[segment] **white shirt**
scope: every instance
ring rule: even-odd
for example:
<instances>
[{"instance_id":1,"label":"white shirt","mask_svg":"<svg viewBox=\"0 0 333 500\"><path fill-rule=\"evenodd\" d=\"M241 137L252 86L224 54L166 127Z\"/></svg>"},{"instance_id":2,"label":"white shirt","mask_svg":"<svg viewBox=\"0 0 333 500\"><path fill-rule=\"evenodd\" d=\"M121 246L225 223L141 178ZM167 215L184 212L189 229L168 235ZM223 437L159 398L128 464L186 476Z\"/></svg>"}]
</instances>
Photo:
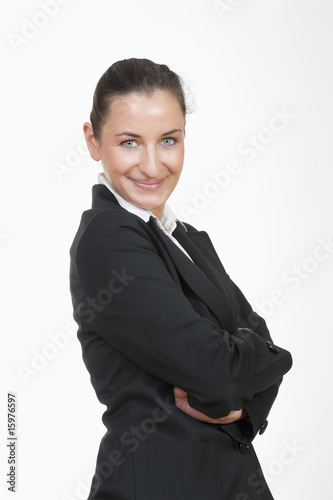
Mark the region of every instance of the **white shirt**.
<instances>
[{"instance_id":1,"label":"white shirt","mask_svg":"<svg viewBox=\"0 0 333 500\"><path fill-rule=\"evenodd\" d=\"M139 207L124 199L112 186L103 172L97 175L98 183L106 186L113 194L116 198L120 206L121 206L128 211L138 216L147 223L152 215L153 216L161 230L186 254L188 258L192 259L185 250L180 244L172 235L172 233L177 226L177 220L175 216L170 207L166 203L165 205L161 220L149 210Z\"/></svg>"}]
</instances>

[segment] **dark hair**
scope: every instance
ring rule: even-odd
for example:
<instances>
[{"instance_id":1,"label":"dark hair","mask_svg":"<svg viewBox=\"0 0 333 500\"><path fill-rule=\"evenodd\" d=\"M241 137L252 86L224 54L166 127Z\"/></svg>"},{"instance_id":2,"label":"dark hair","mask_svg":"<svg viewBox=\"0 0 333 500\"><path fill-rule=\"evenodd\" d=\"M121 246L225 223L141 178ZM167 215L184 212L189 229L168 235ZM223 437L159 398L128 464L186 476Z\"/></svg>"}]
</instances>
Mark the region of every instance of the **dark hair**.
<instances>
[{"instance_id":1,"label":"dark hair","mask_svg":"<svg viewBox=\"0 0 333 500\"><path fill-rule=\"evenodd\" d=\"M99 139L103 125L106 122L112 101L115 97L127 95L133 92L137 92L150 95L156 90L160 89L169 92L178 100L185 117L189 110L185 101L184 83L180 76L171 70L167 65L154 63L152 60L132 58L118 61L113 64L107 69L98 82L94 93L93 102L93 107L90 115L90 119L95 137Z\"/></svg>"}]
</instances>

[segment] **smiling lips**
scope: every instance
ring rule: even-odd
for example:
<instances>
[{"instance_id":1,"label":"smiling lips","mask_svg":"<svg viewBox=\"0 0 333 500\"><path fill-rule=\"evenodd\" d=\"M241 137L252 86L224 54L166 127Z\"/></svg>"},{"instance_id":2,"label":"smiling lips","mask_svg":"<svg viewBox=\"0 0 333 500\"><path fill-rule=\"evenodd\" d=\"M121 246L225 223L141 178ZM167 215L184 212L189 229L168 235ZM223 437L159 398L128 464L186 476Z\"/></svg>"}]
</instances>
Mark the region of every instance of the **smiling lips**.
<instances>
[{"instance_id":1,"label":"smiling lips","mask_svg":"<svg viewBox=\"0 0 333 500\"><path fill-rule=\"evenodd\" d=\"M134 184L141 189L146 190L156 190L163 184L164 180L164 179L160 181L147 181L135 180L131 179Z\"/></svg>"}]
</instances>

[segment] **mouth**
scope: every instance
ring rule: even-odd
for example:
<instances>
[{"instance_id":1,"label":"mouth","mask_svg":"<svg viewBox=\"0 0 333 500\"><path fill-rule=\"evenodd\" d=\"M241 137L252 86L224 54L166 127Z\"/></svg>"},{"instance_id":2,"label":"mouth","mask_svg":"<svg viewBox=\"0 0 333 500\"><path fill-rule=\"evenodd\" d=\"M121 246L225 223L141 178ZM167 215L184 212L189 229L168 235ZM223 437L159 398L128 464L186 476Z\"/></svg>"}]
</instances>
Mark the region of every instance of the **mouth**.
<instances>
[{"instance_id":1,"label":"mouth","mask_svg":"<svg viewBox=\"0 0 333 500\"><path fill-rule=\"evenodd\" d=\"M157 190L163 184L164 180L165 179L158 181L144 181L131 179L132 181L135 185L137 187L144 190Z\"/></svg>"}]
</instances>

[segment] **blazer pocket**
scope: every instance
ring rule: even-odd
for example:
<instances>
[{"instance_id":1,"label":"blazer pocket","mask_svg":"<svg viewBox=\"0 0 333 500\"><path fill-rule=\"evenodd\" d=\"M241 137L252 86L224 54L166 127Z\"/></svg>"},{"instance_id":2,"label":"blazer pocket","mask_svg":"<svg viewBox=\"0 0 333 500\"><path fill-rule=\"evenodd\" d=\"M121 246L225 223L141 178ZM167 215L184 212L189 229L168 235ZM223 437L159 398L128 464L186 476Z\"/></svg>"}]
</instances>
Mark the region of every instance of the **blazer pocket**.
<instances>
[{"instance_id":1,"label":"blazer pocket","mask_svg":"<svg viewBox=\"0 0 333 500\"><path fill-rule=\"evenodd\" d=\"M158 442L142 443L133 455L135 480L136 500L223 500L224 497L221 490L222 480L218 465L214 444L210 443L179 441L170 441L166 442Z\"/></svg>"}]
</instances>

